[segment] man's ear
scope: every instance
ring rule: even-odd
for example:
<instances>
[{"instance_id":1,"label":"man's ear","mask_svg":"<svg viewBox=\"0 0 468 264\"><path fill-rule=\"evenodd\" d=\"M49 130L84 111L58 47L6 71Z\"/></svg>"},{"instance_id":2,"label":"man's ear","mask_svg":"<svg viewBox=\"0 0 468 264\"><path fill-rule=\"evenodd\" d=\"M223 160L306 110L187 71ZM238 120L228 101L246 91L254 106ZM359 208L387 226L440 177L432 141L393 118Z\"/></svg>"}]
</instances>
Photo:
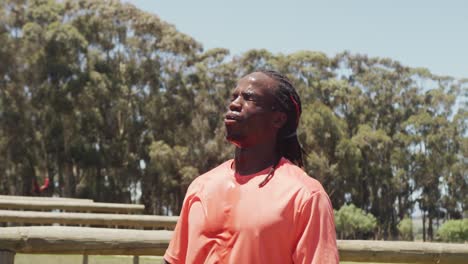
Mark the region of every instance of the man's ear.
<instances>
[{"instance_id":1,"label":"man's ear","mask_svg":"<svg viewBox=\"0 0 468 264\"><path fill-rule=\"evenodd\" d=\"M274 112L273 119L273 126L279 130L281 128L286 124L287 120L287 115L285 113L281 112Z\"/></svg>"}]
</instances>

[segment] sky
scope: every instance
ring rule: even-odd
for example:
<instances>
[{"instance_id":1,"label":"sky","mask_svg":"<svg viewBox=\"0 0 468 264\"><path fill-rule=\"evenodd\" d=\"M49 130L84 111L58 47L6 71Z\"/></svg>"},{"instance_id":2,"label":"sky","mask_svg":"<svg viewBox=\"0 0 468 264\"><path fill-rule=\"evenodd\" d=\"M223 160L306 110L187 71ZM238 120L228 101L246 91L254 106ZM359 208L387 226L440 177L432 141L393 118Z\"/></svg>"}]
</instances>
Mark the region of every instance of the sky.
<instances>
[{"instance_id":1,"label":"sky","mask_svg":"<svg viewBox=\"0 0 468 264\"><path fill-rule=\"evenodd\" d=\"M286 1L270 0L184 0L123 0L133 4L143 10L157 15L163 20L175 26L179 31L189 35L202 44L205 50L217 47L228 48L232 55L239 55L248 50L264 48L271 52L287 54L302 50L320 51L332 56L345 50L374 57L386 57L399 61L406 66L427 68L434 74L452 76L458 78L468 78L468 0L321 0L290 0Z\"/></svg>"}]
</instances>

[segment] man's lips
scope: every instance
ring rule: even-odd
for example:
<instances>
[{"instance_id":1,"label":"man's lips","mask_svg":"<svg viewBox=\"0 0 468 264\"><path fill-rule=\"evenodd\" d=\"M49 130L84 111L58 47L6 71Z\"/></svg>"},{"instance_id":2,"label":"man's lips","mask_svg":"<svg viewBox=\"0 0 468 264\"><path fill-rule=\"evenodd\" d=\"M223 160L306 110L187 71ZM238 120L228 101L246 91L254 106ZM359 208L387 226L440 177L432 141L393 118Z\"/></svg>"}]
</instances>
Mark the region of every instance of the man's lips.
<instances>
[{"instance_id":1,"label":"man's lips","mask_svg":"<svg viewBox=\"0 0 468 264\"><path fill-rule=\"evenodd\" d=\"M226 113L224 121L227 125L227 123L231 123L240 122L242 120L239 114L240 113L233 112L229 112L227 113Z\"/></svg>"}]
</instances>

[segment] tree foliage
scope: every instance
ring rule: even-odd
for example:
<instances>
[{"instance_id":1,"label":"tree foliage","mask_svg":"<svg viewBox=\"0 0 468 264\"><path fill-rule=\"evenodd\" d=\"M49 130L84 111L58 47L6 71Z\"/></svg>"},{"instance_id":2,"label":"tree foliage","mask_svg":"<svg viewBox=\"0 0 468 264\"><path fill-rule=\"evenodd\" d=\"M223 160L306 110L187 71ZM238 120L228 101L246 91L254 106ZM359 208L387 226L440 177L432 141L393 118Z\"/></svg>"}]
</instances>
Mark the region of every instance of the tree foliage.
<instances>
[{"instance_id":1,"label":"tree foliage","mask_svg":"<svg viewBox=\"0 0 468 264\"><path fill-rule=\"evenodd\" d=\"M231 90L240 76L260 68L272 68L287 74L301 95L304 110L298 134L306 152L306 171L323 183L335 208L351 203L360 209L375 216L377 223L376 238L398 238L398 224L417 207L423 212L426 239L434 238L433 224L441 219L460 219L467 210L468 179L466 158L468 154L467 125L467 107L468 81L435 75L424 69L407 67L394 60L344 52L330 58L322 52L304 51L287 54L273 54L266 50L252 50L233 56L224 48L204 50L200 43L153 15L118 1L66 0L5 0L0 3L0 191L5 194L36 195L33 183L50 179L51 185L43 195L92 198L100 202L143 202L150 214L178 214L188 184L195 177L232 156L232 147L225 142L222 118Z\"/></svg>"},{"instance_id":2,"label":"tree foliage","mask_svg":"<svg viewBox=\"0 0 468 264\"><path fill-rule=\"evenodd\" d=\"M441 240L445 242L467 242L468 240L468 219L462 219L458 220L450 220L445 222L438 230L438 235Z\"/></svg>"},{"instance_id":3,"label":"tree foliage","mask_svg":"<svg viewBox=\"0 0 468 264\"><path fill-rule=\"evenodd\" d=\"M410 241L413 240L413 222L411 218L407 217L406 217L400 221L397 226L401 240L406 240Z\"/></svg>"},{"instance_id":4,"label":"tree foliage","mask_svg":"<svg viewBox=\"0 0 468 264\"><path fill-rule=\"evenodd\" d=\"M342 239L361 239L368 238L369 234L373 234L373 232L377 225L377 221L375 217L370 213L368 213L352 204L348 205L344 205L337 211L335 211L335 221L337 232L338 237Z\"/></svg>"}]
</instances>

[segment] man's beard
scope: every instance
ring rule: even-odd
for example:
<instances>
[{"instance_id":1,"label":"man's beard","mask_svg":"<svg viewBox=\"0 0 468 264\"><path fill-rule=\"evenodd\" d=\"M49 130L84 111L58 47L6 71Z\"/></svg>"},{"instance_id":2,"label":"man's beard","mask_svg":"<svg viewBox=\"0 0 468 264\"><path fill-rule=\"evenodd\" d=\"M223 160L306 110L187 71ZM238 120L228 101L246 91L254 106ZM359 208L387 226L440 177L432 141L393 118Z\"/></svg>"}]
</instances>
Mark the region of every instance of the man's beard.
<instances>
[{"instance_id":1,"label":"man's beard","mask_svg":"<svg viewBox=\"0 0 468 264\"><path fill-rule=\"evenodd\" d=\"M241 147L241 142L245 141L246 138L248 138L244 135L238 132L232 132L226 131L226 140L238 147Z\"/></svg>"}]
</instances>

